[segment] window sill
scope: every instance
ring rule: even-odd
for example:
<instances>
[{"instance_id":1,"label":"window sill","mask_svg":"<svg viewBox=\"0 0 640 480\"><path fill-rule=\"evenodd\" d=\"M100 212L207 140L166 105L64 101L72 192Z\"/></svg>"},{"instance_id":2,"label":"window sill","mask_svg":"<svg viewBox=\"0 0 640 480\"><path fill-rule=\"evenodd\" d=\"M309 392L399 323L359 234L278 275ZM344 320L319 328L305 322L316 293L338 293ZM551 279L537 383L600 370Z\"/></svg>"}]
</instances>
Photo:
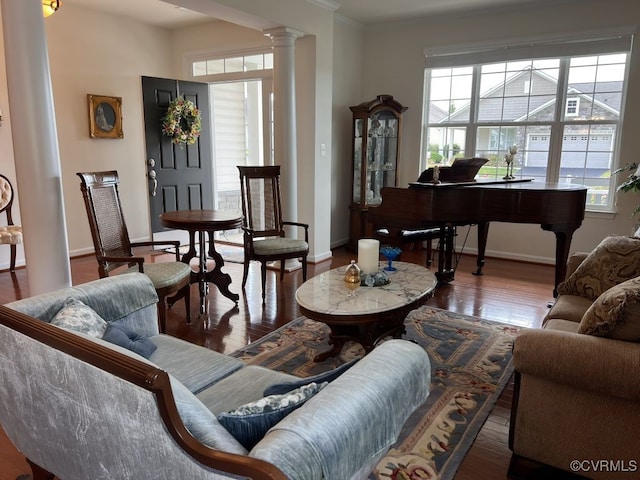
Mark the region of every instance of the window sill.
<instances>
[{"instance_id":1,"label":"window sill","mask_svg":"<svg viewBox=\"0 0 640 480\"><path fill-rule=\"evenodd\" d=\"M613 211L589 210L587 209L585 212L585 218L596 219L608 219L610 220L615 218L617 214L618 213Z\"/></svg>"}]
</instances>

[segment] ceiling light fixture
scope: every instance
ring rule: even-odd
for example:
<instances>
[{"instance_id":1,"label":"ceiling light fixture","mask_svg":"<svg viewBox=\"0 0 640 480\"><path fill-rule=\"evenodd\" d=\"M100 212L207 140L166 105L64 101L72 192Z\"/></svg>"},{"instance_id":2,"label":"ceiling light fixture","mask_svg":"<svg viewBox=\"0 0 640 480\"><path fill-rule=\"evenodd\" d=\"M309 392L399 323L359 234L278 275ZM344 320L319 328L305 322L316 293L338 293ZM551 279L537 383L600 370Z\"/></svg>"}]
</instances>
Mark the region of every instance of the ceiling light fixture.
<instances>
[{"instance_id":1,"label":"ceiling light fixture","mask_svg":"<svg viewBox=\"0 0 640 480\"><path fill-rule=\"evenodd\" d=\"M46 17L50 16L58 10L62 4L62 2L58 0L43 0L42 4L43 8L43 16Z\"/></svg>"}]
</instances>

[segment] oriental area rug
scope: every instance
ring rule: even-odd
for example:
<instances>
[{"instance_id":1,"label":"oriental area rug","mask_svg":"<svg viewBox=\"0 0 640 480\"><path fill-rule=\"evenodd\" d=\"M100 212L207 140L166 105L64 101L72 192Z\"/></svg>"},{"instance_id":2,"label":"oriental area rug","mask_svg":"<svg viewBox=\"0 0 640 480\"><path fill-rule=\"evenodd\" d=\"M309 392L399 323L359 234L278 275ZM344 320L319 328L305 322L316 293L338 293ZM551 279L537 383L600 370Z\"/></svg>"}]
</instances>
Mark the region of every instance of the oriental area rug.
<instances>
[{"instance_id":1,"label":"oriental area rug","mask_svg":"<svg viewBox=\"0 0 640 480\"><path fill-rule=\"evenodd\" d=\"M370 475L369 479L384 480L395 480L424 478L446 480L453 479L456 471L486 420L513 372L511 357L512 343L520 328L424 306L408 314L405 322L406 332L403 338L416 342L426 350L431 360L431 392L426 402L414 412L405 425L399 439ZM365 353L358 343L347 343L338 357L316 363L312 360L318 353L329 349L328 338L329 330L327 325L302 317L232 354L250 364L259 365L303 377L327 371Z\"/></svg>"}]
</instances>

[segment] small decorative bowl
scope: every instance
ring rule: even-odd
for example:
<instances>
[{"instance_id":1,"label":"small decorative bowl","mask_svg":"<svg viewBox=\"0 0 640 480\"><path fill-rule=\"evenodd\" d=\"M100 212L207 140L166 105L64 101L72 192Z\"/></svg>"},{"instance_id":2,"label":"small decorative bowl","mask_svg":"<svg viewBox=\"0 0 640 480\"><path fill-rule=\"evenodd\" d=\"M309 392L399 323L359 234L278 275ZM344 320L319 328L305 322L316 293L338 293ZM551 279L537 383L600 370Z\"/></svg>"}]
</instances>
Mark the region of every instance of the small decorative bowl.
<instances>
[{"instance_id":1,"label":"small decorative bowl","mask_svg":"<svg viewBox=\"0 0 640 480\"><path fill-rule=\"evenodd\" d=\"M384 270L389 271L396 271L397 269L392 266L392 261L398 257L402 251L399 247L394 247L389 245L385 245L380 248L380 253L387 259L388 263L387 267L384 268Z\"/></svg>"}]
</instances>

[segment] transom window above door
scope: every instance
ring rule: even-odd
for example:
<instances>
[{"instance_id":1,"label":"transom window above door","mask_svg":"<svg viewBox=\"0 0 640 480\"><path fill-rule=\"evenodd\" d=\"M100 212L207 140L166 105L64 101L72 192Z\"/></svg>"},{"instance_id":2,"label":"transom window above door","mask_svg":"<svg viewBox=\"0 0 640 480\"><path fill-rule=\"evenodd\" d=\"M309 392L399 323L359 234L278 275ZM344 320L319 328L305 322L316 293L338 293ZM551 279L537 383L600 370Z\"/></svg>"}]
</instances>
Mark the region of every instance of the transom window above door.
<instances>
[{"instance_id":1,"label":"transom window above door","mask_svg":"<svg viewBox=\"0 0 640 480\"><path fill-rule=\"evenodd\" d=\"M273 53L265 53L251 54L195 61L192 64L192 73L193 77L219 74L256 71L273 69Z\"/></svg>"}]
</instances>

